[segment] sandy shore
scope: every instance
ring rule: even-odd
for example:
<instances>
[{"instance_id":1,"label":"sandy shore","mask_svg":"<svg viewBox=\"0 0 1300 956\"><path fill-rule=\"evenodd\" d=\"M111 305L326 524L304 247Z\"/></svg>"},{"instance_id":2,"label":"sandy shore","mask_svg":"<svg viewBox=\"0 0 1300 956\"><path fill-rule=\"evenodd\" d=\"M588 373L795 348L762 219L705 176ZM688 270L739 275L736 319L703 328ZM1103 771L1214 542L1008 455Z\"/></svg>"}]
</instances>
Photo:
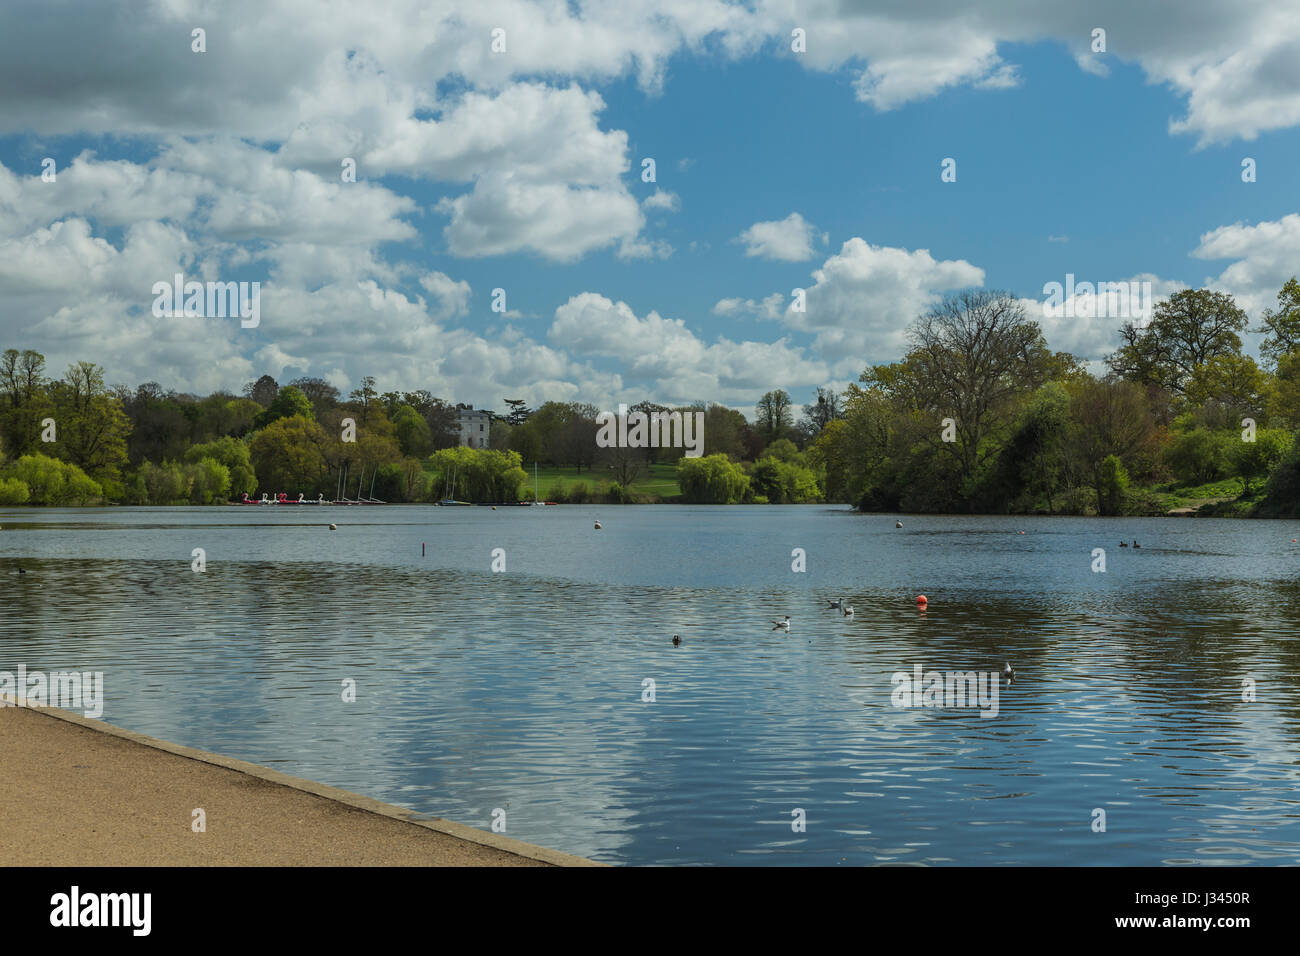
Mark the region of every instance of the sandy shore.
<instances>
[{"instance_id":1,"label":"sandy shore","mask_svg":"<svg viewBox=\"0 0 1300 956\"><path fill-rule=\"evenodd\" d=\"M151 738L54 708L0 706L0 862L6 865L110 866L294 866L298 865L503 866L590 865L590 861L439 819L414 819L401 808L251 764ZM191 830L194 808L206 811L206 833Z\"/></svg>"}]
</instances>

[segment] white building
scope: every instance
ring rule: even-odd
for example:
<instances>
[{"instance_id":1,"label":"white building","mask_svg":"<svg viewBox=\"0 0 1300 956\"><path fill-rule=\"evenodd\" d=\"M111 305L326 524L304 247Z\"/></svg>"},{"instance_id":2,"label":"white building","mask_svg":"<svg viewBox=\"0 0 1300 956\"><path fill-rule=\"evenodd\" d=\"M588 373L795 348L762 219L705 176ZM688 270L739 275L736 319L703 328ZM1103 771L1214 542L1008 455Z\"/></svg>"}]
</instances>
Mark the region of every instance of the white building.
<instances>
[{"instance_id":1,"label":"white building","mask_svg":"<svg viewBox=\"0 0 1300 956\"><path fill-rule=\"evenodd\" d=\"M492 415L490 411L484 410L476 410L471 406L457 404L460 445L475 448L489 448L489 437Z\"/></svg>"}]
</instances>

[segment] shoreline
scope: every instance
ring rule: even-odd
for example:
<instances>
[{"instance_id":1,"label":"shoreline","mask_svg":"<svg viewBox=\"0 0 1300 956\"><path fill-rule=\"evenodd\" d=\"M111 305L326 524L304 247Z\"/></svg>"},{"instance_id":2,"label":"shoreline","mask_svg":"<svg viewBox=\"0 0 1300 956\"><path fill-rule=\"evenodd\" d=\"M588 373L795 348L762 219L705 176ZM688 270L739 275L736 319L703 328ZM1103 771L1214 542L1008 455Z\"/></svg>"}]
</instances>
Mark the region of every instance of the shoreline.
<instances>
[{"instance_id":1,"label":"shoreline","mask_svg":"<svg viewBox=\"0 0 1300 956\"><path fill-rule=\"evenodd\" d=\"M10 695L0 695L0 852L7 865L58 866L600 866L604 864L413 811L256 764L154 738L54 707L17 706ZM192 830L195 808L204 809L205 832Z\"/></svg>"}]
</instances>

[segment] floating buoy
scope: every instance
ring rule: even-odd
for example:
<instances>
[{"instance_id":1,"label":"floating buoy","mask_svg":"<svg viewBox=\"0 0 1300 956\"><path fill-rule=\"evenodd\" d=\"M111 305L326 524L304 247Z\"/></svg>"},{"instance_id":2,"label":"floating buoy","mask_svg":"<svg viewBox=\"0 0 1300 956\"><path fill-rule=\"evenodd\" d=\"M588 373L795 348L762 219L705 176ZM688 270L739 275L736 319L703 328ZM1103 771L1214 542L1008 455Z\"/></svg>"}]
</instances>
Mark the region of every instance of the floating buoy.
<instances>
[{"instance_id":1,"label":"floating buoy","mask_svg":"<svg viewBox=\"0 0 1300 956\"><path fill-rule=\"evenodd\" d=\"M900 530L903 526L901 522L902 521L896 521L896 528L900 528Z\"/></svg>"},{"instance_id":2,"label":"floating buoy","mask_svg":"<svg viewBox=\"0 0 1300 956\"><path fill-rule=\"evenodd\" d=\"M1023 535L1026 533L1022 530L1018 532L1018 534Z\"/></svg>"},{"instance_id":3,"label":"floating buoy","mask_svg":"<svg viewBox=\"0 0 1300 956\"><path fill-rule=\"evenodd\" d=\"M334 531L332 530L337 530L337 528L336 524L331 523L329 526L329 530Z\"/></svg>"},{"instance_id":4,"label":"floating buoy","mask_svg":"<svg viewBox=\"0 0 1300 956\"><path fill-rule=\"evenodd\" d=\"M925 606L929 603L927 597L923 594L916 596L916 604L919 606Z\"/></svg>"}]
</instances>

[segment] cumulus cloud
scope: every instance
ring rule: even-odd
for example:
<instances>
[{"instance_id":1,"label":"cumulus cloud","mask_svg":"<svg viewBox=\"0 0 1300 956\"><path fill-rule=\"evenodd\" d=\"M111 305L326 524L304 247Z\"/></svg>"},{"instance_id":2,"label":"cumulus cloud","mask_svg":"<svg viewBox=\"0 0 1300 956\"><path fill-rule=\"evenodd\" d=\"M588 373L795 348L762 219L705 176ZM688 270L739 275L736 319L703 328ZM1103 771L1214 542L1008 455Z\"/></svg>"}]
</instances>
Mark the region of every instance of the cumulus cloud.
<instances>
[{"instance_id":1,"label":"cumulus cloud","mask_svg":"<svg viewBox=\"0 0 1300 956\"><path fill-rule=\"evenodd\" d=\"M927 251L872 245L854 236L812 273L814 283L806 289L805 312L793 312L793 303L782 312L787 327L814 335L814 349L831 363L837 375L851 375L850 366L860 366L863 361L890 361L905 351L905 331L913 320L940 299L945 291L984 284L985 271L964 260L937 260Z\"/></svg>"},{"instance_id":2,"label":"cumulus cloud","mask_svg":"<svg viewBox=\"0 0 1300 956\"><path fill-rule=\"evenodd\" d=\"M576 355L618 360L629 386L650 390L664 401L683 402L698 400L746 403L752 401L757 389L807 386L824 383L828 372L824 363L806 357L803 350L782 339L775 342L735 342L723 337L712 343L705 342L680 319L668 319L653 311L639 317L626 302L615 302L597 293L583 292L557 308L548 336L551 342Z\"/></svg>"},{"instance_id":3,"label":"cumulus cloud","mask_svg":"<svg viewBox=\"0 0 1300 956\"><path fill-rule=\"evenodd\" d=\"M737 241L745 245L747 257L759 257L783 261L804 261L813 257L812 237L814 227L797 212L793 212L783 220L756 222L737 237Z\"/></svg>"}]
</instances>

